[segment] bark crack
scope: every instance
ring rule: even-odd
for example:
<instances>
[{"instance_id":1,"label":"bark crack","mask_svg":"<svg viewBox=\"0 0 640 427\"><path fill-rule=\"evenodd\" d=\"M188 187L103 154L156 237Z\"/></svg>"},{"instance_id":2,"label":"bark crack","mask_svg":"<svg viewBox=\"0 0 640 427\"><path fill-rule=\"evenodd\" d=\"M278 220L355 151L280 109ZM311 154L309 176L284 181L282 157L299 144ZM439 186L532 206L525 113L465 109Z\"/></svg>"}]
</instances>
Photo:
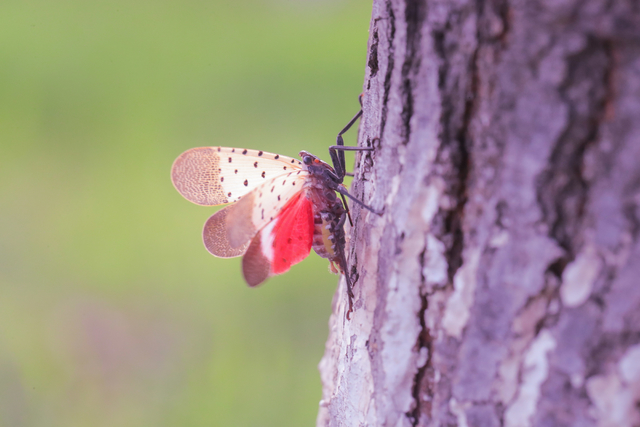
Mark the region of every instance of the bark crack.
<instances>
[{"instance_id":1,"label":"bark crack","mask_svg":"<svg viewBox=\"0 0 640 427\"><path fill-rule=\"evenodd\" d=\"M568 70L565 81L559 87L560 96L568 108L568 122L563 132L559 137L550 155L547 167L538 178L537 186L537 197L542 213L542 222L549 226L549 236L557 242L566 252L566 258L562 263L558 263L553 271L561 277L564 267L574 259L582 245L581 234L589 191L589 183L583 173L585 151L591 146L597 143L601 126L605 118L606 107L613 96L610 81L613 61L611 43L605 40L591 37L588 41L584 49L566 59Z\"/></svg>"},{"instance_id":2,"label":"bark crack","mask_svg":"<svg viewBox=\"0 0 640 427\"><path fill-rule=\"evenodd\" d=\"M421 300L421 307L418 313L421 327L415 347L415 351L421 357L423 352L426 352L426 360L422 366L419 366L414 378L412 390L412 394L414 401L414 408L406 414L412 426L418 426L422 414L430 417L431 413L431 400L426 396L433 396L433 391L428 380L426 381L427 372L431 370L432 354L432 338L430 333L430 329L426 326L425 318L425 314L428 307L428 300L427 295L421 292L420 296ZM424 251L421 255L421 259L424 260Z\"/></svg>"},{"instance_id":3,"label":"bark crack","mask_svg":"<svg viewBox=\"0 0 640 427\"><path fill-rule=\"evenodd\" d=\"M377 25L378 24L374 24L374 26L372 38L372 42L370 48L369 59L367 64L371 71L368 87L367 89L371 88L370 87L370 79L376 76L379 69L378 56L378 49L379 37Z\"/></svg>"},{"instance_id":4,"label":"bark crack","mask_svg":"<svg viewBox=\"0 0 640 427\"><path fill-rule=\"evenodd\" d=\"M390 0L386 1L386 7L389 18L388 55L387 68L384 81L384 89L380 128L380 136L383 137L388 113L388 107L389 97L391 90L391 82L394 65L394 52L393 43L395 39L395 16L392 4Z\"/></svg>"},{"instance_id":5,"label":"bark crack","mask_svg":"<svg viewBox=\"0 0 640 427\"><path fill-rule=\"evenodd\" d=\"M470 159L469 152L472 141L469 132L477 94L479 78L477 65L478 47L477 45L470 57L467 70L469 78L462 93L463 99L453 93L447 78L449 71L448 50L446 44L445 35L449 30L450 24L448 21L443 31L434 31L433 35L435 48L442 62L439 71L439 87L443 95L441 125L441 146L438 155L438 161L449 165L443 167L450 169L449 173L442 173L448 184L449 194L456 203L451 209L441 212L442 218L442 241L447 245L448 277L451 284L456 272L462 265L462 250L464 246L464 235L462 227L465 206L467 201L467 187L470 168ZM462 99L464 106L458 120L455 119L455 109Z\"/></svg>"},{"instance_id":6,"label":"bark crack","mask_svg":"<svg viewBox=\"0 0 640 427\"><path fill-rule=\"evenodd\" d=\"M418 313L418 317L420 325L420 331L417 338L414 350L418 355L419 359L423 364L418 363L418 368L413 380L412 392L412 396L414 400L414 405L413 409L405 414L413 426L419 425L420 419L422 414L431 417L432 403L430 397L433 396L433 384L426 375L433 370L432 365L432 349L433 339L429 329L426 324L425 315L429 305L428 300L428 294L425 290L426 278L424 275L425 261L427 250L427 246L425 241L425 245L419 257L420 265L420 293L421 305ZM423 363L420 358L425 356L423 352L426 352L426 359Z\"/></svg>"},{"instance_id":7,"label":"bark crack","mask_svg":"<svg viewBox=\"0 0 640 427\"><path fill-rule=\"evenodd\" d=\"M405 21L407 25L407 36L405 54L405 58L403 63L401 72L402 78L402 87L401 91L403 99L403 109L401 113L402 121L403 125L402 130L402 142L405 146L409 141L410 131L410 122L414 109L414 104L413 87L412 83L415 79L415 73L419 70L420 64L420 59L419 50L421 39L421 30L425 17L425 6L423 1L417 0L407 0L405 6Z\"/></svg>"}]
</instances>

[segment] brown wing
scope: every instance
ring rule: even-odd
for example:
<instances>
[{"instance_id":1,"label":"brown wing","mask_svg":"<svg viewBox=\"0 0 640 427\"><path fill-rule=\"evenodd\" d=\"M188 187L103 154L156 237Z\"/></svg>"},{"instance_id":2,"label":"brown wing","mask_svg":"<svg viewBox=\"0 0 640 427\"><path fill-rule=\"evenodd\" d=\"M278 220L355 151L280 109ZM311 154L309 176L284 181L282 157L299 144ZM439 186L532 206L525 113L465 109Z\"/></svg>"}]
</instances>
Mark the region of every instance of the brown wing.
<instances>
[{"instance_id":1,"label":"brown wing","mask_svg":"<svg viewBox=\"0 0 640 427\"><path fill-rule=\"evenodd\" d=\"M246 252L250 242L249 240L237 247L233 247L230 243L227 237L227 218L229 213L229 209L235 206L231 205L220 210L209 218L204 225L203 234L203 241L206 248L212 255L222 258L231 258L241 256Z\"/></svg>"}]
</instances>

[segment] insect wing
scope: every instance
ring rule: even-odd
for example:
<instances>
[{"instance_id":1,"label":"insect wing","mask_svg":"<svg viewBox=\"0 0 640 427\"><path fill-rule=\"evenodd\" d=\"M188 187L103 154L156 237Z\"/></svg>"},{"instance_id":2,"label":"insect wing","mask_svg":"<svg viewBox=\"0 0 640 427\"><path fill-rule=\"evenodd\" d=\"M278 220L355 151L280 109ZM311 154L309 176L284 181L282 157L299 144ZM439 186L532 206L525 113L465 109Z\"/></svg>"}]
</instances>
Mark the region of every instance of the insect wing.
<instances>
[{"instance_id":1,"label":"insect wing","mask_svg":"<svg viewBox=\"0 0 640 427\"><path fill-rule=\"evenodd\" d=\"M223 258L237 257L245 253L252 239L258 232L279 216L284 207L302 191L309 172L299 170L272 179L259 186L247 194L239 201L222 209L210 217L205 224L203 231L203 240L206 248L212 255Z\"/></svg>"},{"instance_id":2,"label":"insect wing","mask_svg":"<svg viewBox=\"0 0 640 427\"><path fill-rule=\"evenodd\" d=\"M252 287L260 284L270 276L283 273L289 270L291 266L301 261L309 255L312 245L314 229L314 221L312 205L310 201L303 192L298 192L285 205L276 219L272 221L258 233L252 240L243 259L243 272L246 282Z\"/></svg>"},{"instance_id":3,"label":"insect wing","mask_svg":"<svg viewBox=\"0 0 640 427\"><path fill-rule=\"evenodd\" d=\"M226 218L227 234L227 240L232 247L236 248L246 244L263 228L281 214L283 209L297 194L301 192L308 177L308 172L304 170L298 170L272 179L264 183L243 197L236 203L228 208L228 213Z\"/></svg>"},{"instance_id":4,"label":"insect wing","mask_svg":"<svg viewBox=\"0 0 640 427\"><path fill-rule=\"evenodd\" d=\"M301 261L309 255L311 249L315 227L313 213L312 204L308 198L303 194L299 194L297 200L293 199L290 201L290 205L285 207L276 222L272 232L273 240L273 257L272 268L273 274L280 274L289 270L291 266Z\"/></svg>"},{"instance_id":5,"label":"insect wing","mask_svg":"<svg viewBox=\"0 0 640 427\"><path fill-rule=\"evenodd\" d=\"M241 256L247 251L250 241L248 240L243 244L237 247L233 247L230 243L227 237L227 220L230 209L235 205L230 205L218 211L207 220L204 226L203 233L203 241L206 248L212 255L222 258L231 258Z\"/></svg>"},{"instance_id":6,"label":"insect wing","mask_svg":"<svg viewBox=\"0 0 640 427\"><path fill-rule=\"evenodd\" d=\"M236 201L249 192L270 179L302 168L300 161L291 157L255 150L225 147L201 147L188 150L181 154L175 161L172 167L172 181L175 187L181 195L191 202L201 205L212 206Z\"/></svg>"}]
</instances>

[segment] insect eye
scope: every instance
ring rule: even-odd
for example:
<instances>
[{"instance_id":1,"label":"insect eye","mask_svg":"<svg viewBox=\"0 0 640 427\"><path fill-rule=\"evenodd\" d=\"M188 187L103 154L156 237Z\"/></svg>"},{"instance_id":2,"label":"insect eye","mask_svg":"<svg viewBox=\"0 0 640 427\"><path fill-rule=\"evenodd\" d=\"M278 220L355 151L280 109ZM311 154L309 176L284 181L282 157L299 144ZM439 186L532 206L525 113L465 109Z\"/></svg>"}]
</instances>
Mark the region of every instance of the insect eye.
<instances>
[{"instance_id":1,"label":"insect eye","mask_svg":"<svg viewBox=\"0 0 640 427\"><path fill-rule=\"evenodd\" d=\"M310 156L304 156L303 159L303 163L304 161L305 165L310 165L313 161L312 157Z\"/></svg>"}]
</instances>

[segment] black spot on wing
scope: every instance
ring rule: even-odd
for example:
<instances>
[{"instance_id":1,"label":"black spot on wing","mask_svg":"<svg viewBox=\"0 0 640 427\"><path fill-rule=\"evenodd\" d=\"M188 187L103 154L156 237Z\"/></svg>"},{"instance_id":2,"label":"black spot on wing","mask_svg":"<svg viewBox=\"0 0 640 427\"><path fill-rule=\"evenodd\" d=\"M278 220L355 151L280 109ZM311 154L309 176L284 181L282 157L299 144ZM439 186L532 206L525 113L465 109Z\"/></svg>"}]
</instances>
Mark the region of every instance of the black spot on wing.
<instances>
[{"instance_id":1,"label":"black spot on wing","mask_svg":"<svg viewBox=\"0 0 640 427\"><path fill-rule=\"evenodd\" d=\"M244 149L242 153L244 155L246 155L248 151L247 149Z\"/></svg>"},{"instance_id":2,"label":"black spot on wing","mask_svg":"<svg viewBox=\"0 0 640 427\"><path fill-rule=\"evenodd\" d=\"M244 183L245 186L248 186L248 180L245 180Z\"/></svg>"}]
</instances>

